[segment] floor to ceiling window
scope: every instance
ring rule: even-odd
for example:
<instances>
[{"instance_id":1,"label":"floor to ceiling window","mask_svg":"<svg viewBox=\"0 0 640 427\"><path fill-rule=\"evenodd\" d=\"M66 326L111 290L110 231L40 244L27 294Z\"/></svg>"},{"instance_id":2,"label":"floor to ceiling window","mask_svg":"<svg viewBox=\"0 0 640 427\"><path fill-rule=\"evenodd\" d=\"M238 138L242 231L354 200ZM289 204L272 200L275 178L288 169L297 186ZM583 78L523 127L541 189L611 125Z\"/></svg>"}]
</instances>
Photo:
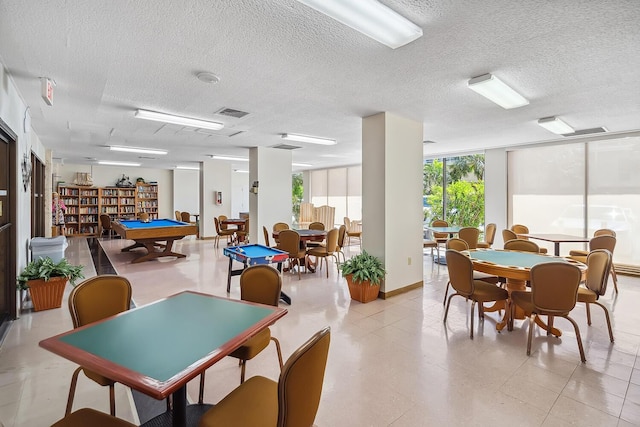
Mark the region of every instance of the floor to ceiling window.
<instances>
[{"instance_id":1,"label":"floor to ceiling window","mask_svg":"<svg viewBox=\"0 0 640 427\"><path fill-rule=\"evenodd\" d=\"M348 217L352 220L360 220L362 216L362 167L358 165L349 167L315 170L309 172L309 188L310 202L317 207L325 205L331 206L335 208L335 218L336 226L343 223L343 217Z\"/></svg>"},{"instance_id":2,"label":"floor to ceiling window","mask_svg":"<svg viewBox=\"0 0 640 427\"><path fill-rule=\"evenodd\" d=\"M513 150L508 153L509 224L519 223L527 225L531 232L548 233L559 233L589 237L598 229L607 228L616 231L617 241L614 257L615 264L626 264L638 266L640 262L640 243L634 238L640 230L640 181L637 177L637 166L640 162L640 138L634 137ZM581 244L562 244L561 255L574 248L584 248Z\"/></svg>"}]
</instances>

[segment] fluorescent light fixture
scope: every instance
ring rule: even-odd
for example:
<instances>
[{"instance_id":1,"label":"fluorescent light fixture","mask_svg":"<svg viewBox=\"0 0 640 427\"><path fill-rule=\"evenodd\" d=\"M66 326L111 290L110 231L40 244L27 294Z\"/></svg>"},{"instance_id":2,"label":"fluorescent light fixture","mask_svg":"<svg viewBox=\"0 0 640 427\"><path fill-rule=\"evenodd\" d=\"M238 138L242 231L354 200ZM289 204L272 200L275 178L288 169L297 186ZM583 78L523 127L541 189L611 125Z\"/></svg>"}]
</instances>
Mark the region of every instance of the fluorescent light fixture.
<instances>
[{"instance_id":1,"label":"fluorescent light fixture","mask_svg":"<svg viewBox=\"0 0 640 427\"><path fill-rule=\"evenodd\" d=\"M303 163L292 163L292 166L303 167L309 167L313 166L311 164Z\"/></svg>"},{"instance_id":2,"label":"fluorescent light fixture","mask_svg":"<svg viewBox=\"0 0 640 427\"><path fill-rule=\"evenodd\" d=\"M239 173L249 173L249 171L247 170L242 170L234 169L234 172Z\"/></svg>"},{"instance_id":3,"label":"fluorescent light fixture","mask_svg":"<svg viewBox=\"0 0 640 427\"><path fill-rule=\"evenodd\" d=\"M142 119L167 123L203 129L219 130L223 128L224 124L220 123L180 116L138 109L135 113L135 117Z\"/></svg>"},{"instance_id":4,"label":"fluorescent light fixture","mask_svg":"<svg viewBox=\"0 0 640 427\"><path fill-rule=\"evenodd\" d=\"M560 119L554 116L550 117L542 118L538 120L538 124L553 133L560 135L574 133L575 131L572 127Z\"/></svg>"},{"instance_id":5,"label":"fluorescent light fixture","mask_svg":"<svg viewBox=\"0 0 640 427\"><path fill-rule=\"evenodd\" d=\"M324 145L336 145L337 141L333 139L324 138L304 135L296 134L288 134L286 133L281 135L281 138L287 140L317 144Z\"/></svg>"},{"instance_id":6,"label":"fluorescent light fixture","mask_svg":"<svg viewBox=\"0 0 640 427\"><path fill-rule=\"evenodd\" d=\"M198 171L200 170L199 166L183 166L179 165L175 167L175 169L182 170L194 170Z\"/></svg>"},{"instance_id":7,"label":"fluorescent light fixture","mask_svg":"<svg viewBox=\"0 0 640 427\"><path fill-rule=\"evenodd\" d=\"M519 107L530 104L529 101L510 87L496 77L491 74L485 74L468 80L468 87L483 96L502 107L506 109L510 109Z\"/></svg>"},{"instance_id":8,"label":"fluorescent light fixture","mask_svg":"<svg viewBox=\"0 0 640 427\"><path fill-rule=\"evenodd\" d=\"M167 150L153 149L140 148L136 147L118 146L109 146L110 150L113 151L127 152L138 153L150 154L161 155L165 155L169 152Z\"/></svg>"},{"instance_id":9,"label":"fluorescent light fixture","mask_svg":"<svg viewBox=\"0 0 640 427\"><path fill-rule=\"evenodd\" d=\"M97 163L101 165L123 166L138 167L142 165L139 163L128 162L112 161L102 161L102 160Z\"/></svg>"},{"instance_id":10,"label":"fluorescent light fixture","mask_svg":"<svg viewBox=\"0 0 640 427\"><path fill-rule=\"evenodd\" d=\"M297 0L300 2L330 17L393 49L403 46L415 40L423 35L422 29L412 22L376 0L361 0L355 1L333 0Z\"/></svg>"},{"instance_id":11,"label":"fluorescent light fixture","mask_svg":"<svg viewBox=\"0 0 640 427\"><path fill-rule=\"evenodd\" d=\"M223 160L236 161L247 162L250 160L247 158L233 157L227 156L214 155L210 156L212 159Z\"/></svg>"}]
</instances>

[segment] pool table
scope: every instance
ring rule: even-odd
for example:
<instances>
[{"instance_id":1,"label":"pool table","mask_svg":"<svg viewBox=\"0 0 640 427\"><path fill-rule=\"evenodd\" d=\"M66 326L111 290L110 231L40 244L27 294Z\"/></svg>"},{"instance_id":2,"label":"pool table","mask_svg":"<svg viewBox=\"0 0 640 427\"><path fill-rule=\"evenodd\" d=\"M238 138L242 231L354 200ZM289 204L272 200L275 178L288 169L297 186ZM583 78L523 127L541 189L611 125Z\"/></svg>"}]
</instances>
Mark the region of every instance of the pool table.
<instances>
[{"instance_id":1,"label":"pool table","mask_svg":"<svg viewBox=\"0 0 640 427\"><path fill-rule=\"evenodd\" d=\"M240 275L247 267L252 265L278 263L278 271L281 271L282 263L288 259L289 253L273 248L258 244L245 245L228 247L223 249L223 254L229 258L227 289L227 293L230 293L231 276ZM281 300L290 305L291 303L291 298L283 292L281 292ZM243 268L234 270L232 266L234 260L243 264Z\"/></svg>"},{"instance_id":2,"label":"pool table","mask_svg":"<svg viewBox=\"0 0 640 427\"><path fill-rule=\"evenodd\" d=\"M115 220L112 225L113 230L124 239L134 240L135 244L125 247L120 251L127 252L133 249L141 247L146 248L147 253L133 259L131 262L136 263L147 261L157 258L170 256L180 258L186 257L186 255L171 251L175 240L179 240L188 235L196 235L197 231L197 225L169 219L155 219L148 222L143 222L139 220ZM163 251L156 251L156 247L161 248Z\"/></svg>"}]
</instances>

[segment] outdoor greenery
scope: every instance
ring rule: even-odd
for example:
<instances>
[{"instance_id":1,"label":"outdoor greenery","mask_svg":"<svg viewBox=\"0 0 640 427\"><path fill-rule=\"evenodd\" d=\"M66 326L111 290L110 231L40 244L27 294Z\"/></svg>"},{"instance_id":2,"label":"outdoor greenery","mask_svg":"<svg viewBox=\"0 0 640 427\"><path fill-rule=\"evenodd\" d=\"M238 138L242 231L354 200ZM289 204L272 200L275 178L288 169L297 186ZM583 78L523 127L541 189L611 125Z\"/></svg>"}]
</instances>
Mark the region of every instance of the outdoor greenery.
<instances>
[{"instance_id":1,"label":"outdoor greenery","mask_svg":"<svg viewBox=\"0 0 640 427\"><path fill-rule=\"evenodd\" d=\"M19 289L28 289L27 281L37 279L43 279L47 281L52 277L66 277L73 286L78 279L84 278L82 271L84 266L74 266L69 264L67 260L63 258L60 262L54 263L52 259L48 257L40 258L30 262L23 270L17 278L17 284Z\"/></svg>"},{"instance_id":2,"label":"outdoor greenery","mask_svg":"<svg viewBox=\"0 0 640 427\"><path fill-rule=\"evenodd\" d=\"M343 277L351 274L353 275L352 279L354 283L360 283L369 280L371 285L378 285L385 276L386 272L380 259L370 254L363 250L360 254L354 256L340 265Z\"/></svg>"},{"instance_id":3,"label":"outdoor greenery","mask_svg":"<svg viewBox=\"0 0 640 427\"><path fill-rule=\"evenodd\" d=\"M443 191L444 177L444 162L438 159L425 163L423 176L424 192L429 207L425 210L425 221L429 223L435 219L444 219L452 225L482 227L484 223L484 155L471 155L447 159L446 188L446 213L444 209Z\"/></svg>"},{"instance_id":4,"label":"outdoor greenery","mask_svg":"<svg viewBox=\"0 0 640 427\"><path fill-rule=\"evenodd\" d=\"M292 174L292 205L293 215L296 222L298 221L300 212L300 206L302 202L304 189L303 184L303 177L302 173Z\"/></svg>"}]
</instances>

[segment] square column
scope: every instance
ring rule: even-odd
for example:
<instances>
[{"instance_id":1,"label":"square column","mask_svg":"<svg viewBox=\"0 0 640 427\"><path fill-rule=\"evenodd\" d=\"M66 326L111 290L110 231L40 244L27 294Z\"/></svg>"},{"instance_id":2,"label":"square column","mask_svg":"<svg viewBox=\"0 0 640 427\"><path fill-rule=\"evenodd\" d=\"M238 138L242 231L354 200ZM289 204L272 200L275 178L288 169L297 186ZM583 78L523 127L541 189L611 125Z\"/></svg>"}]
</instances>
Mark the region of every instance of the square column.
<instances>
[{"instance_id":1,"label":"square column","mask_svg":"<svg viewBox=\"0 0 640 427\"><path fill-rule=\"evenodd\" d=\"M423 151L422 147L423 123L408 119L386 112L363 118L362 127L362 163L363 249L383 260L387 275L381 287L381 292L383 299L423 285L423 256L422 243L423 211L422 202L423 180Z\"/></svg>"}]
</instances>

